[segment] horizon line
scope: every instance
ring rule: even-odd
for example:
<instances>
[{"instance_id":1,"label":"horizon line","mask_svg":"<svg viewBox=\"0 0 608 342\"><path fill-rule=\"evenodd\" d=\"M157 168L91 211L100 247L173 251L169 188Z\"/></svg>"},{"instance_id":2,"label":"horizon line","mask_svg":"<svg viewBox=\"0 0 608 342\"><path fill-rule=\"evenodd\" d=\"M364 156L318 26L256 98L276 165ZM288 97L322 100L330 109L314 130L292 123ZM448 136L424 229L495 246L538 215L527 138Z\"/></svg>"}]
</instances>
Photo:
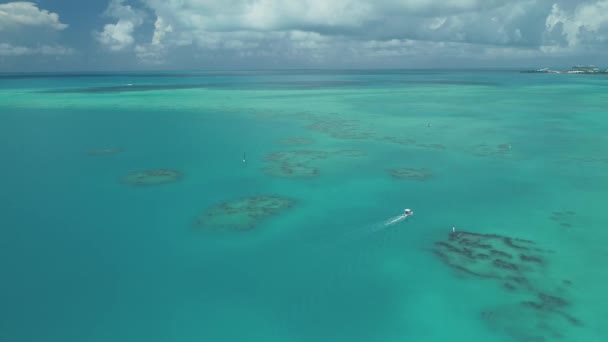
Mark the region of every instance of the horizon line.
<instances>
[{"instance_id":1,"label":"horizon line","mask_svg":"<svg viewBox=\"0 0 608 342\"><path fill-rule=\"evenodd\" d=\"M49 73L110 73L133 72L240 72L263 71L371 71L397 71L401 70L405 71L420 70L451 70L455 71L462 70L535 70L539 68L558 68L556 67L539 67L534 67L421 67L399 68L381 68L383 67L373 68L256 68L234 69L125 69L97 70L93 69L89 70L58 70L36 71L4 71L0 70L0 74Z\"/></svg>"}]
</instances>

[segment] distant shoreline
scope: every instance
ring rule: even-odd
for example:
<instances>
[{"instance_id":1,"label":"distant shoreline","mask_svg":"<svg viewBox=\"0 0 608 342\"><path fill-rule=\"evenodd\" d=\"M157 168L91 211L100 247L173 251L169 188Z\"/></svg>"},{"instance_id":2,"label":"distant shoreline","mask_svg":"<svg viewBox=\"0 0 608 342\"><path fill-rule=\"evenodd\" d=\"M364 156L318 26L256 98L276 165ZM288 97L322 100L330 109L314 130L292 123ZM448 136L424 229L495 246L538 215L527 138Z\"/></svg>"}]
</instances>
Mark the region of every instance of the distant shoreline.
<instances>
[{"instance_id":1,"label":"distant shoreline","mask_svg":"<svg viewBox=\"0 0 608 342\"><path fill-rule=\"evenodd\" d=\"M521 71L521 73L532 73L555 74L599 74L601 75L608 74L608 69L602 70L594 66L575 66L571 68L566 70L553 70L548 68L544 68L535 70L529 70Z\"/></svg>"}]
</instances>

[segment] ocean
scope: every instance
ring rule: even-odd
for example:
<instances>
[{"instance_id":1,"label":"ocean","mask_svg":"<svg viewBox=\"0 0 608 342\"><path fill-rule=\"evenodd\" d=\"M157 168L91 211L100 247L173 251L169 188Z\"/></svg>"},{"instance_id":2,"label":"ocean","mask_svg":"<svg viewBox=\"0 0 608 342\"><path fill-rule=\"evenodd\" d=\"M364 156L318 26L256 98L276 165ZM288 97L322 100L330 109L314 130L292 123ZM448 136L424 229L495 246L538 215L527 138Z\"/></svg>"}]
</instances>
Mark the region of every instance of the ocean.
<instances>
[{"instance_id":1,"label":"ocean","mask_svg":"<svg viewBox=\"0 0 608 342\"><path fill-rule=\"evenodd\" d=\"M0 340L14 342L239 341L608 341L608 269L604 263L608 254L608 133L608 79L601 75L524 74L514 70L283 70L275 71L185 71L165 72L0 74L0 270ZM415 215L391 225L386 222L402 214L409 207Z\"/></svg>"}]
</instances>

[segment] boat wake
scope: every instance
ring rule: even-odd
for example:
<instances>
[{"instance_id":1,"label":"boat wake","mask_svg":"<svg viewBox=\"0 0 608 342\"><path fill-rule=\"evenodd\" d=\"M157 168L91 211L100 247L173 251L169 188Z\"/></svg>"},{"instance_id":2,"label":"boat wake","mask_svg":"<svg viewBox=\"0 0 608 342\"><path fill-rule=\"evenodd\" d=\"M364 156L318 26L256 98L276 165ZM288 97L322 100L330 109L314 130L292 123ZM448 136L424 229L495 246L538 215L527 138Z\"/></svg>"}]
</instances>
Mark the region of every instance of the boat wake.
<instances>
[{"instance_id":1,"label":"boat wake","mask_svg":"<svg viewBox=\"0 0 608 342\"><path fill-rule=\"evenodd\" d=\"M407 219L410 216L404 215L398 215L400 216L396 216L385 221L384 226L391 226L401 222Z\"/></svg>"},{"instance_id":2,"label":"boat wake","mask_svg":"<svg viewBox=\"0 0 608 342\"><path fill-rule=\"evenodd\" d=\"M348 237L352 239L358 239L368 237L368 236L380 233L394 226L407 220L412 215L398 215L373 224L368 225L354 230L349 233Z\"/></svg>"}]
</instances>

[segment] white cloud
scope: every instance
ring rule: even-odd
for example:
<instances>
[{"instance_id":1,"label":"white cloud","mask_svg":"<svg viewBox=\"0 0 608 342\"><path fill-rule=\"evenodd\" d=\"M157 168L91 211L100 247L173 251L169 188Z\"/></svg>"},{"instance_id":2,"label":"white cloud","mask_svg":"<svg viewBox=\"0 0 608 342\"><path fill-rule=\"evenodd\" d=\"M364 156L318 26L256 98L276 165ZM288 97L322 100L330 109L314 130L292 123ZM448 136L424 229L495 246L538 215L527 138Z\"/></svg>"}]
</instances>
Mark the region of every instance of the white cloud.
<instances>
[{"instance_id":1,"label":"white cloud","mask_svg":"<svg viewBox=\"0 0 608 342\"><path fill-rule=\"evenodd\" d=\"M132 45L135 41L132 35L136 25L130 21L120 20L115 24L108 24L104 26L104 30L97 35L97 38L100 43L113 51L120 51Z\"/></svg>"},{"instance_id":2,"label":"white cloud","mask_svg":"<svg viewBox=\"0 0 608 342\"><path fill-rule=\"evenodd\" d=\"M111 0L105 13L110 17L119 20L114 24L106 24L102 32L95 33L98 42L112 51L121 51L133 45L135 42L133 35L135 29L143 23L144 16L142 12L133 8L129 5L124 5L124 0Z\"/></svg>"},{"instance_id":3,"label":"white cloud","mask_svg":"<svg viewBox=\"0 0 608 342\"><path fill-rule=\"evenodd\" d=\"M161 45L164 38L167 33L173 32L173 29L171 25L166 23L165 22L162 17L157 17L157 18L155 22L155 28L152 40L152 45Z\"/></svg>"},{"instance_id":4,"label":"white cloud","mask_svg":"<svg viewBox=\"0 0 608 342\"><path fill-rule=\"evenodd\" d=\"M38 8L36 4L29 2L8 2L10 3L0 4L0 56L7 57L13 57L29 55L66 55L73 54L74 50L55 43L57 37L59 33L69 26L61 22L58 14L54 13Z\"/></svg>"},{"instance_id":5,"label":"white cloud","mask_svg":"<svg viewBox=\"0 0 608 342\"><path fill-rule=\"evenodd\" d=\"M335 0L331 1L319 0L288 1L276 0L237 0L215 1L183 0L144 0L149 7L155 11L157 15L167 19L177 24L182 28L199 29L211 31L263 30L268 31L276 30L295 29L299 26L326 26L330 27L353 26L358 26L375 16L373 5L365 1L351 0Z\"/></svg>"},{"instance_id":6,"label":"white cloud","mask_svg":"<svg viewBox=\"0 0 608 342\"><path fill-rule=\"evenodd\" d=\"M189 54L190 59L213 56L218 59L225 58L264 56L287 60L324 61L354 60L365 57L396 58L403 56L417 56L424 58L437 55L463 57L469 52L471 58L535 58L539 56L561 56L571 53L577 47L608 40L608 0L585 1L572 4L572 0L334 0L307 0L295 1L273 0L140 0L141 10L134 9L122 0L111 0L107 13L119 21L107 24L98 36L99 42L115 51L132 50L137 58L143 62L156 64ZM147 11L155 20L153 33L142 40L135 40L135 33L142 34L143 10Z\"/></svg>"},{"instance_id":7,"label":"white cloud","mask_svg":"<svg viewBox=\"0 0 608 342\"><path fill-rule=\"evenodd\" d=\"M13 56L36 55L70 55L74 53L73 49L57 45L54 46L50 45L43 45L35 47L19 46L15 46L8 43L0 43L0 56Z\"/></svg>"},{"instance_id":8,"label":"white cloud","mask_svg":"<svg viewBox=\"0 0 608 342\"><path fill-rule=\"evenodd\" d=\"M582 40L589 43L606 41L608 34L608 0L601 0L594 3L586 3L580 4L571 12L563 10L558 4L554 4L551 11L546 20L546 26L549 31L558 30L566 39L568 46L573 47L579 46Z\"/></svg>"},{"instance_id":9,"label":"white cloud","mask_svg":"<svg viewBox=\"0 0 608 342\"><path fill-rule=\"evenodd\" d=\"M291 30L314 31L321 33L334 33L361 30L371 25L390 30L392 25L382 25L391 21L402 22L399 28L410 25L410 30L416 28L416 21L427 18L436 19L434 30L439 22L451 16L489 11L523 3L528 3L533 0L380 0L373 1L355 0L307 0L295 1L273 0L238 0L216 1L186 0L142 0L157 15L173 25L175 29L184 31L193 30L218 32L239 31L287 31Z\"/></svg>"},{"instance_id":10,"label":"white cloud","mask_svg":"<svg viewBox=\"0 0 608 342\"><path fill-rule=\"evenodd\" d=\"M508 44L526 41L525 31L518 27L508 26L526 15L526 10L538 1L532 0L506 1L502 0L380 0L372 2L360 0L306 0L300 1L256 0L205 1L193 0L144 0L148 7L172 29L174 34L167 39L198 43L203 47L216 49L222 39L217 37L234 32L263 32L269 35L276 32L300 31L335 37L348 36L358 39L376 39L393 38L438 41L456 41L501 44Z\"/></svg>"},{"instance_id":11,"label":"white cloud","mask_svg":"<svg viewBox=\"0 0 608 342\"><path fill-rule=\"evenodd\" d=\"M39 9L34 3L28 2L8 2L10 3L0 4L0 31L17 30L23 27L44 27L45 29L60 30L66 29L67 25L60 22L58 14Z\"/></svg>"},{"instance_id":12,"label":"white cloud","mask_svg":"<svg viewBox=\"0 0 608 342\"><path fill-rule=\"evenodd\" d=\"M170 24L166 24L162 17L157 17L154 26L154 32L150 43L137 44L134 50L136 55L139 60L146 64L162 64L167 50L163 42L165 36L169 33L173 32L173 28Z\"/></svg>"}]
</instances>

